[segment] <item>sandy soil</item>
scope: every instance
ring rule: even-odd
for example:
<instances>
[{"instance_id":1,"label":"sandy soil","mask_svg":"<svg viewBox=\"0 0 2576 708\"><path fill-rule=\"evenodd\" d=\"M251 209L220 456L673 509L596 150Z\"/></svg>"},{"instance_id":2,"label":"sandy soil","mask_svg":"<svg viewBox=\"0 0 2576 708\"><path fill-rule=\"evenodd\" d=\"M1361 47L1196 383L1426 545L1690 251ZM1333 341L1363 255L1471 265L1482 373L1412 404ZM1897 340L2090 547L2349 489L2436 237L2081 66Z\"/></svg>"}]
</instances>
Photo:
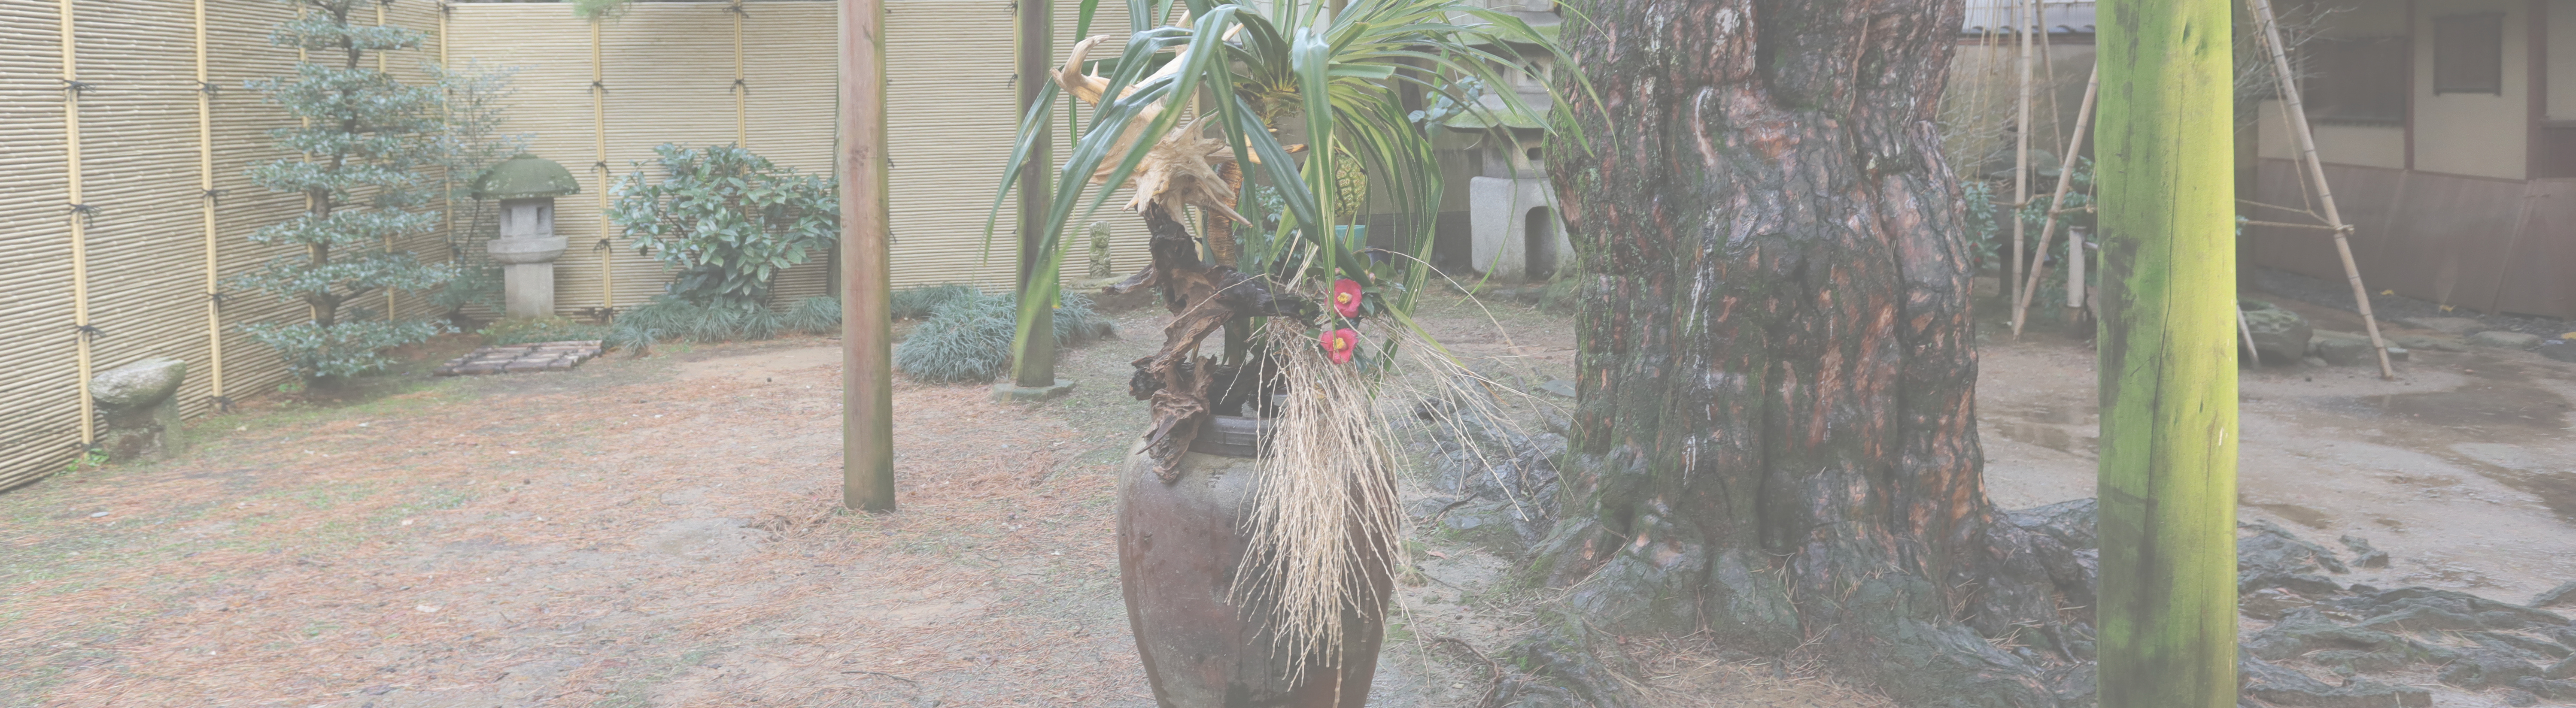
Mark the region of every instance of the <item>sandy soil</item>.
<instances>
[{"instance_id":1,"label":"sandy soil","mask_svg":"<svg viewBox=\"0 0 2576 708\"><path fill-rule=\"evenodd\" d=\"M1128 362L1159 341L1160 318L1131 312L1118 339L1067 352L1060 370L1082 383L1072 397L1042 405L992 404L981 388L906 386L896 393L900 514L839 513L838 343L823 339L661 349L655 357L601 359L575 372L404 383L397 394L353 404L280 404L194 423L195 449L177 461L69 472L0 499L0 705L549 706L553 705L1150 706L1116 591L1110 476L1145 411L1123 395ZM2576 574L2576 493L2565 405L2576 398L2576 366L2494 351L2418 354L2400 382L2379 383L2363 369L2268 369L2245 377L2244 516L2276 520L2318 540L2360 534L2397 556L2382 585L2421 583L2517 600ZM1477 706L1534 595L1496 584L1511 561L1470 543L1423 533L1373 703L1390 706ZM2039 334L2018 344L1988 336L1979 398L1993 495L2014 508L2092 494L2090 345ZM1663 703L1680 706L1884 706L1886 701L1835 687L1806 668L1719 659L1712 647L1641 639L1625 646L1652 671ZM1484 312L1439 299L1424 314L1447 344L1527 383L1571 375L1570 321L1501 303Z\"/></svg>"}]
</instances>

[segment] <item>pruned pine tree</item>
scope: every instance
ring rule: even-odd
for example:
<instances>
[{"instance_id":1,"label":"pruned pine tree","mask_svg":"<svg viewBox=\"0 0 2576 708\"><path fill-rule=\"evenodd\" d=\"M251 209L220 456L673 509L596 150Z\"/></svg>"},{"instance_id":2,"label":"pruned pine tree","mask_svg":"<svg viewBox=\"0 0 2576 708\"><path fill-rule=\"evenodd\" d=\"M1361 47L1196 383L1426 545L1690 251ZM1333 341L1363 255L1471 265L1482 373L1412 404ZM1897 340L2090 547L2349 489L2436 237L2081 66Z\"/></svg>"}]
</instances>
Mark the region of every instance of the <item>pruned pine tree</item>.
<instances>
[{"instance_id":1,"label":"pruned pine tree","mask_svg":"<svg viewBox=\"0 0 2576 708\"><path fill-rule=\"evenodd\" d=\"M270 132L279 147L300 155L253 166L247 174L270 191L304 194L308 208L290 220L259 229L250 238L258 243L294 247L233 281L234 285L300 301L307 315L295 321L248 323L242 328L254 339L279 351L290 369L308 383L327 383L389 366L382 350L426 340L446 330L443 322L401 319L365 307L363 298L390 290L421 291L445 282L448 270L387 247L389 242L435 230L441 216L425 207L437 198L444 111L439 87L407 85L374 66L372 54L414 48L422 39L421 33L400 27L353 24L350 17L363 0L290 0L300 13L272 30L271 44L305 50L294 76L254 80L247 84L301 120L301 125Z\"/></svg>"}]
</instances>

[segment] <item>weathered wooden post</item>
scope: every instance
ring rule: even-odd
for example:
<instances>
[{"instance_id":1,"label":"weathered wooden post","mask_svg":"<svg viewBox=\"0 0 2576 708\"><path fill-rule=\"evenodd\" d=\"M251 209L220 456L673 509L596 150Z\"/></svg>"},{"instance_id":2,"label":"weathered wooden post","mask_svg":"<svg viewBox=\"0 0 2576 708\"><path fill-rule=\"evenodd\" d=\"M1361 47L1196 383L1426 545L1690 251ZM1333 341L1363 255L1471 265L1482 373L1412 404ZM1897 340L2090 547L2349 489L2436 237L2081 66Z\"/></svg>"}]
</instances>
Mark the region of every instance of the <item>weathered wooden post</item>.
<instances>
[{"instance_id":1,"label":"weathered wooden post","mask_svg":"<svg viewBox=\"0 0 2576 708\"><path fill-rule=\"evenodd\" d=\"M2224 708L2236 705L2235 477L2237 421L2230 15L2228 0L2105 0L2100 34L2099 219L2104 252L2099 349L2101 426L2099 651L2100 705L2104 708Z\"/></svg>"},{"instance_id":2,"label":"weathered wooden post","mask_svg":"<svg viewBox=\"0 0 2576 708\"><path fill-rule=\"evenodd\" d=\"M1046 206L1053 200L1048 179L1054 176L1050 125L1042 121L1035 126L1035 140L1017 184L1018 200L1019 263L1017 288L1021 298L1035 297L1032 285L1039 277L1058 278L1058 273L1042 273ZM1070 393L1072 381L1056 379L1054 367L1056 351L1052 319L1052 301L1039 307L1027 335L1014 341L1012 379L994 388L998 400L1040 400ZM1051 0L1023 0L1017 4L1016 72L1020 111L1025 116L1044 94L1053 58ZM1044 288L1048 292L1061 292L1055 288Z\"/></svg>"},{"instance_id":3,"label":"weathered wooden post","mask_svg":"<svg viewBox=\"0 0 2576 708\"><path fill-rule=\"evenodd\" d=\"M842 276L844 367L844 506L855 509L892 512L896 509L891 432L891 376L886 148L885 85L882 0L840 0L838 173L842 179L843 242Z\"/></svg>"}]
</instances>

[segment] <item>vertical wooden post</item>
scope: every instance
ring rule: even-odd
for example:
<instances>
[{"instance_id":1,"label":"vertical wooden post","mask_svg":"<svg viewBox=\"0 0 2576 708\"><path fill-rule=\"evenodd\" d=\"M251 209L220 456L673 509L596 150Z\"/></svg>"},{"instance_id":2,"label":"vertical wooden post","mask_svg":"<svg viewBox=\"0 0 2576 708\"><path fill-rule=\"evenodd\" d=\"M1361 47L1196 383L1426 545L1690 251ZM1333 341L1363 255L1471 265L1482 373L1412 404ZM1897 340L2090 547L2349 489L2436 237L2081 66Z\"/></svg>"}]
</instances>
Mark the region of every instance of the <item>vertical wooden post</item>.
<instances>
[{"instance_id":1,"label":"vertical wooden post","mask_svg":"<svg viewBox=\"0 0 2576 708\"><path fill-rule=\"evenodd\" d=\"M1049 125L1036 125L1037 138L1017 184L1019 214L1020 252L1018 288L1022 298L1032 297L1032 283L1039 277L1060 277L1054 273L1039 274L1046 210L1052 196L1048 179L1054 174ZM1052 27L1051 0L1019 0L1016 20L1018 25L1016 68L1020 110L1024 116L1035 104L1049 79ZM1045 303L1038 310L1033 325L1014 357L1013 376L1015 386L1026 389L1045 389L1055 385L1055 337L1052 330L1052 303Z\"/></svg>"},{"instance_id":2,"label":"vertical wooden post","mask_svg":"<svg viewBox=\"0 0 2576 708\"><path fill-rule=\"evenodd\" d=\"M2267 0L2247 0L2259 26L2258 36L2274 67L2294 141L2308 176L2314 181L2322 214L2327 222L2343 268L2374 349L2384 381L2394 379L2394 372L2374 315L2368 292L2358 271L2347 238L2352 226L2342 221L2319 158L2311 128L2304 114L2303 103L2278 30L2277 20Z\"/></svg>"},{"instance_id":3,"label":"vertical wooden post","mask_svg":"<svg viewBox=\"0 0 2576 708\"><path fill-rule=\"evenodd\" d=\"M2231 708L2237 704L2236 507L2237 387L2233 229L2231 16L2228 0L2107 0L2101 3L2098 187L2103 259L2099 352L2101 432L2099 475L2101 572L2098 602L2100 705L2104 708Z\"/></svg>"},{"instance_id":4,"label":"vertical wooden post","mask_svg":"<svg viewBox=\"0 0 2576 708\"><path fill-rule=\"evenodd\" d=\"M855 509L890 512L896 510L891 431L891 377L888 238L889 223L886 162L885 71L882 0L840 0L838 173L842 182L842 278L844 365L844 506Z\"/></svg>"},{"instance_id":5,"label":"vertical wooden post","mask_svg":"<svg viewBox=\"0 0 2576 708\"><path fill-rule=\"evenodd\" d=\"M86 236L91 211L84 201L80 101L83 84L79 80L76 54L75 9L73 0L59 0L59 22L62 89L64 93L64 134L66 142L67 200L69 215L72 303L77 377L75 394L79 404L81 437L84 446L96 445L95 408L87 388L93 376L92 339L94 335L88 307Z\"/></svg>"}]
</instances>

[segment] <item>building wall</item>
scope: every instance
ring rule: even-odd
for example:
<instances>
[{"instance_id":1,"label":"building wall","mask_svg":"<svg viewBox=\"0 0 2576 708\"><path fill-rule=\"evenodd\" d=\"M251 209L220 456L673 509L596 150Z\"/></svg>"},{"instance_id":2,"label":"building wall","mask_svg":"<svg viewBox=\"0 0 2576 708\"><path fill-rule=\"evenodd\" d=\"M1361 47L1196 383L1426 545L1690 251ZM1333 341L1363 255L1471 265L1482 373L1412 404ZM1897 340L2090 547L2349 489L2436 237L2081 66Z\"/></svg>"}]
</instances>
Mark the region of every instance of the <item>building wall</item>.
<instances>
[{"instance_id":1,"label":"building wall","mask_svg":"<svg viewBox=\"0 0 2576 708\"><path fill-rule=\"evenodd\" d=\"M2450 0L2419 4L2415 19L2413 113L2415 124L2415 170L2467 176L2512 179L2525 179L2528 148L2527 124L2529 107L2528 4L2523 0ZM2433 20L2440 15L2504 12L2502 95L2433 93Z\"/></svg>"}]
</instances>

